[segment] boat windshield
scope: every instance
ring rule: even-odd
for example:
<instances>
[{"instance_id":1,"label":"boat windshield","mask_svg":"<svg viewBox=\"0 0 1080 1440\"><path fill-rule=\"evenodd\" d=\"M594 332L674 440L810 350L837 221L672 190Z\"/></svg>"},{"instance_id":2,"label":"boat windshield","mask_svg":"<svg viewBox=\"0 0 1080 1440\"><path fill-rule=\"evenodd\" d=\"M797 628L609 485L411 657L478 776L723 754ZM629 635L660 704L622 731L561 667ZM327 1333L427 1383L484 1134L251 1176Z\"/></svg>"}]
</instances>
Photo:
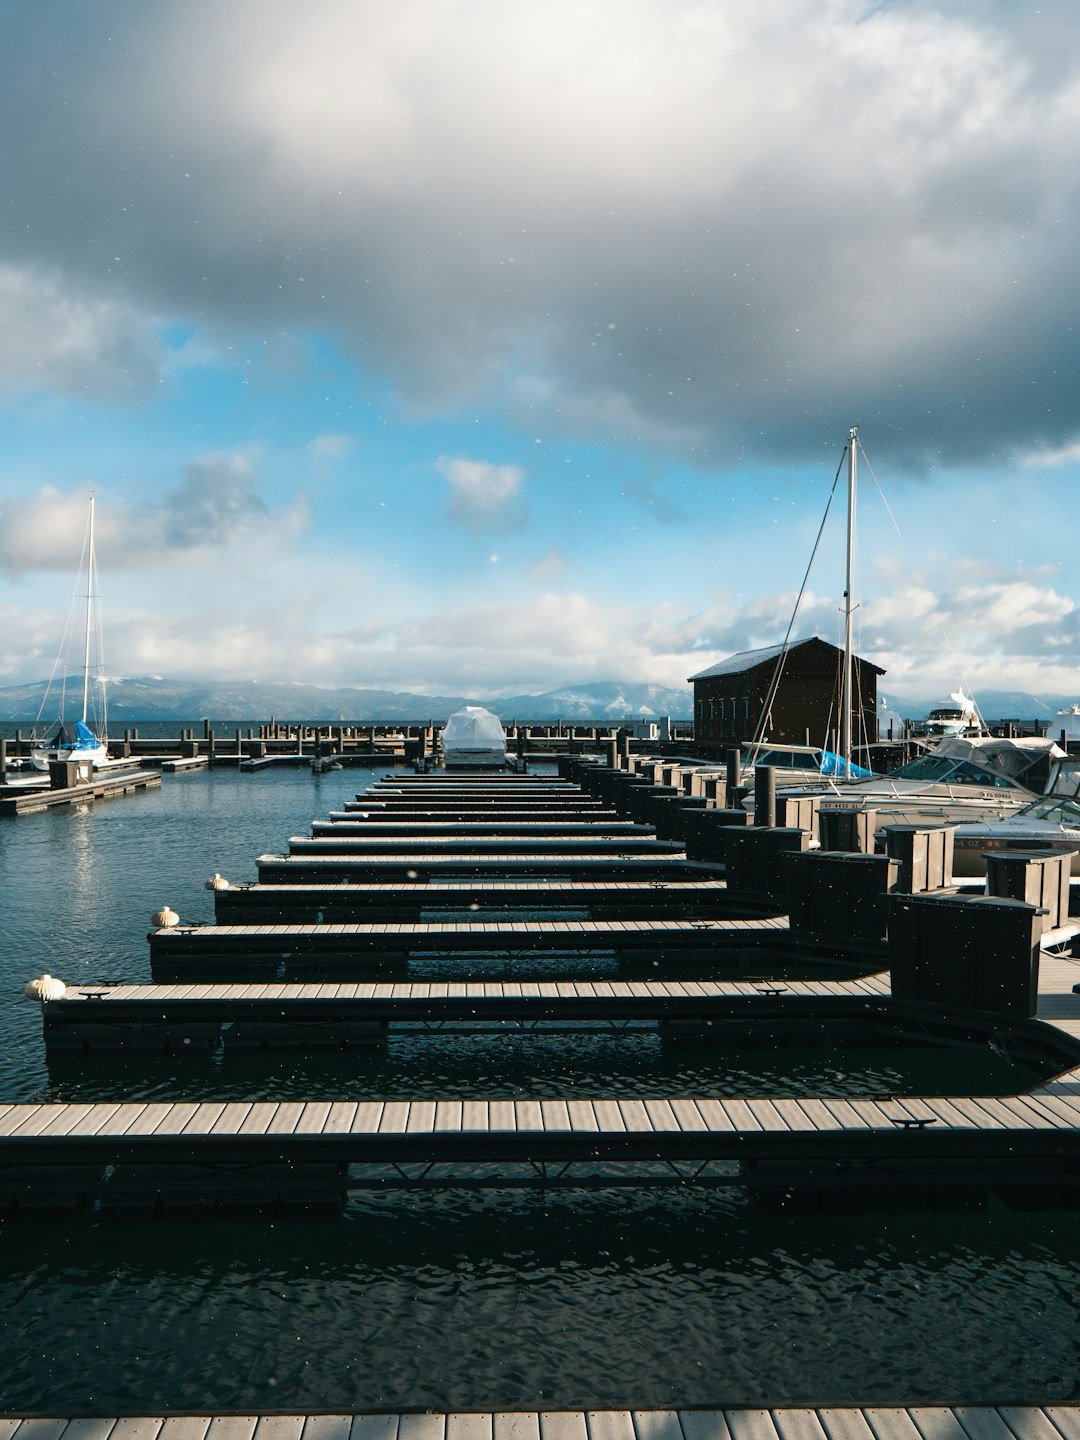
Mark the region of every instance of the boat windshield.
<instances>
[{"instance_id":1,"label":"boat windshield","mask_svg":"<svg viewBox=\"0 0 1080 1440\"><path fill-rule=\"evenodd\" d=\"M954 784L964 784L989 788L1016 789L1015 781L967 761L939 756L930 755L921 757L891 772L889 779L909 779Z\"/></svg>"},{"instance_id":2,"label":"boat windshield","mask_svg":"<svg viewBox=\"0 0 1080 1440\"><path fill-rule=\"evenodd\" d=\"M816 749L804 750L780 750L764 749L749 753L748 760L756 766L770 766L780 769L794 769L820 771L822 766L822 752Z\"/></svg>"},{"instance_id":3,"label":"boat windshield","mask_svg":"<svg viewBox=\"0 0 1080 1440\"><path fill-rule=\"evenodd\" d=\"M953 707L951 708L941 708L932 710L927 717L927 721L963 721L966 717L965 712L957 708Z\"/></svg>"},{"instance_id":4,"label":"boat windshield","mask_svg":"<svg viewBox=\"0 0 1080 1440\"><path fill-rule=\"evenodd\" d=\"M1023 807L1011 817L1012 821L1023 819L1036 819L1073 828L1080 829L1080 803L1066 798L1049 796L1039 798L1027 806Z\"/></svg>"}]
</instances>

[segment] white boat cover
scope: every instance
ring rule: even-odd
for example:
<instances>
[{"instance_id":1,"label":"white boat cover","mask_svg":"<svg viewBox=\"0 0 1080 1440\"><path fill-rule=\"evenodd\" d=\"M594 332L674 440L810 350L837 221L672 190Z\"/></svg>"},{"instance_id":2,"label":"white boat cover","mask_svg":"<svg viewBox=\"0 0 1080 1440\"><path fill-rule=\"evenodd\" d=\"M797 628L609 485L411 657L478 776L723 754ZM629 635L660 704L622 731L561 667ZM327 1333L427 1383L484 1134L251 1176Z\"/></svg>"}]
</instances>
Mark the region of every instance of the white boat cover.
<instances>
[{"instance_id":1,"label":"white boat cover","mask_svg":"<svg viewBox=\"0 0 1080 1440\"><path fill-rule=\"evenodd\" d=\"M502 723L495 714L481 706L466 706L450 716L443 731L443 744L444 760L447 765L490 766L502 766L506 759L506 741Z\"/></svg>"},{"instance_id":2,"label":"white boat cover","mask_svg":"<svg viewBox=\"0 0 1080 1440\"><path fill-rule=\"evenodd\" d=\"M1054 761L1064 758L1066 753L1055 742L1039 737L1024 737L1012 739L991 737L966 739L959 737L947 737L935 746L931 752L935 757L951 758L989 766L1004 774L1018 777L1045 756Z\"/></svg>"},{"instance_id":3,"label":"white boat cover","mask_svg":"<svg viewBox=\"0 0 1080 1440\"><path fill-rule=\"evenodd\" d=\"M1049 724L1046 733L1048 738L1058 740L1063 730L1067 741L1080 741L1080 705L1075 704L1059 710Z\"/></svg>"}]
</instances>

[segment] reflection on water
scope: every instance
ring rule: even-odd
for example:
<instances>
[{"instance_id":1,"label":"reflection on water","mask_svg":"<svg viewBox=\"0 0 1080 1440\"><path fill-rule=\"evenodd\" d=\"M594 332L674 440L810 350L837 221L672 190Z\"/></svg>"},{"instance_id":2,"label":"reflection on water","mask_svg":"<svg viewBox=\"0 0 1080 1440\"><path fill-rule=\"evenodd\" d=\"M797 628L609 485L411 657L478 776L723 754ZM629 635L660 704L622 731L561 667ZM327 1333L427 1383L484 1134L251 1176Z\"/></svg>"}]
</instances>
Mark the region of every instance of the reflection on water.
<instances>
[{"instance_id":1,"label":"reflection on water","mask_svg":"<svg viewBox=\"0 0 1080 1440\"><path fill-rule=\"evenodd\" d=\"M48 1084L33 1098L52 1101L114 1100L119 1092L131 1099L237 1100L267 1095L282 1099L502 1098L642 1097L791 1095L850 1096L873 1094L1016 1093L1037 1079L1033 1068L983 1046L958 1048L929 1045L862 1047L821 1036L819 1045L721 1048L663 1044L656 1032L640 1028L620 1032L514 1033L473 1036L461 1033L393 1035L386 1048L345 1052L223 1052L171 1055L102 1055L51 1060Z\"/></svg>"},{"instance_id":2,"label":"reflection on water","mask_svg":"<svg viewBox=\"0 0 1080 1440\"><path fill-rule=\"evenodd\" d=\"M335 1222L108 1222L8 1227L0 1233L0 1302L12 1317L0 1377L5 1408L66 1413L160 1413L173 1410L476 1408L971 1402L991 1396L1003 1404L1077 1399L1075 1284L1080 1268L1080 1238L1071 1214L1015 1215L996 1204L977 1215L763 1217L739 1195L686 1189L651 1192L448 1191L364 1197Z\"/></svg>"},{"instance_id":3,"label":"reflection on water","mask_svg":"<svg viewBox=\"0 0 1080 1440\"><path fill-rule=\"evenodd\" d=\"M1072 1214L1013 1214L994 1198L982 1212L960 1215L766 1215L742 1194L685 1185L660 1191L466 1190L364 1193L335 1220L26 1220L0 1225L0 1302L9 1321L0 1355L0 1409L86 1414L325 1409L622 1406L1075 1400L1080 1231ZM166 777L163 786L76 814L59 810L0 826L0 1100L130 1098L517 1096L1010 1091L1029 1084L1030 1072L1006 1054L973 1048L853 1046L816 1035L797 1045L744 1044L728 1049L664 1048L652 1032L484 1036L394 1034L382 1053L99 1057L44 1066L39 1011L20 999L23 982L46 969L70 982L149 979L145 936L150 914L166 902L190 921L213 915L205 877L255 878L255 855L278 847L377 777L365 772L243 774L222 770ZM460 961L418 960L413 973L446 977ZM755 975L776 979L778 962L754 956Z\"/></svg>"}]
</instances>

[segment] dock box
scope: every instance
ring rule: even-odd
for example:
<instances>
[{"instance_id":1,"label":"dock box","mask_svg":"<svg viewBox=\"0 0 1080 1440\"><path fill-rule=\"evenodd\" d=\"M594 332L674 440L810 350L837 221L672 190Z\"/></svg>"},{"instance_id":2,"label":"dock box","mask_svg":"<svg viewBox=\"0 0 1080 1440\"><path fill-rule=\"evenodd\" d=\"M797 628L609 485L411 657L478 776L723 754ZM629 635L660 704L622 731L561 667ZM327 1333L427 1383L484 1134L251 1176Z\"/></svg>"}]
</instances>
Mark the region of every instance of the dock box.
<instances>
[{"instance_id":1,"label":"dock box","mask_svg":"<svg viewBox=\"0 0 1080 1440\"><path fill-rule=\"evenodd\" d=\"M910 894L919 894L942 889L951 883L955 826L923 826L898 824L883 827L886 853L899 861L900 867L897 889Z\"/></svg>"},{"instance_id":2,"label":"dock box","mask_svg":"<svg viewBox=\"0 0 1080 1440\"><path fill-rule=\"evenodd\" d=\"M818 832L821 849L833 853L840 852L873 854L877 817L877 810L852 807L840 808L820 808L818 816Z\"/></svg>"},{"instance_id":3,"label":"dock box","mask_svg":"<svg viewBox=\"0 0 1080 1440\"><path fill-rule=\"evenodd\" d=\"M896 887L899 862L892 857L820 851L786 853L788 910L791 930L807 937L880 945L885 942L887 923L887 895Z\"/></svg>"},{"instance_id":4,"label":"dock box","mask_svg":"<svg viewBox=\"0 0 1080 1440\"><path fill-rule=\"evenodd\" d=\"M987 869L986 895L1022 900L1044 911L1042 929L1049 930L1065 925L1069 915L1071 851L1064 849L1026 850L1019 848L989 852L985 856Z\"/></svg>"},{"instance_id":5,"label":"dock box","mask_svg":"<svg viewBox=\"0 0 1080 1440\"><path fill-rule=\"evenodd\" d=\"M888 953L893 996L899 1000L928 1002L949 1010L981 1010L1016 1018L1033 1018L1037 1009L1041 916L1037 908L1021 900L985 896L919 895L896 893L888 898Z\"/></svg>"}]
</instances>

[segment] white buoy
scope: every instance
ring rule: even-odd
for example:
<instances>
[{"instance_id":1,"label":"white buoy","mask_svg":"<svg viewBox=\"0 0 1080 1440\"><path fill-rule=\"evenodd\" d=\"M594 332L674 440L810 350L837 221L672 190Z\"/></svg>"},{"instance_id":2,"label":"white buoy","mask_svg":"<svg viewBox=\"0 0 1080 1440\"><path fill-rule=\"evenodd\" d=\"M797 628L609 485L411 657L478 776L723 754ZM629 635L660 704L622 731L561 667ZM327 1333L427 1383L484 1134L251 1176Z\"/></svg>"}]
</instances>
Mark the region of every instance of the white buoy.
<instances>
[{"instance_id":1,"label":"white buoy","mask_svg":"<svg viewBox=\"0 0 1080 1440\"><path fill-rule=\"evenodd\" d=\"M50 1001L64 998L67 988L65 983L45 972L41 977L30 982L24 987L24 995L29 999L38 1001L43 1004Z\"/></svg>"},{"instance_id":2,"label":"white buoy","mask_svg":"<svg viewBox=\"0 0 1080 1440\"><path fill-rule=\"evenodd\" d=\"M205 888L215 892L230 889L230 882L216 871L213 876L205 882Z\"/></svg>"},{"instance_id":3,"label":"white buoy","mask_svg":"<svg viewBox=\"0 0 1080 1440\"><path fill-rule=\"evenodd\" d=\"M180 917L176 912L165 906L151 916L151 924L158 928L172 928L178 924Z\"/></svg>"}]
</instances>

